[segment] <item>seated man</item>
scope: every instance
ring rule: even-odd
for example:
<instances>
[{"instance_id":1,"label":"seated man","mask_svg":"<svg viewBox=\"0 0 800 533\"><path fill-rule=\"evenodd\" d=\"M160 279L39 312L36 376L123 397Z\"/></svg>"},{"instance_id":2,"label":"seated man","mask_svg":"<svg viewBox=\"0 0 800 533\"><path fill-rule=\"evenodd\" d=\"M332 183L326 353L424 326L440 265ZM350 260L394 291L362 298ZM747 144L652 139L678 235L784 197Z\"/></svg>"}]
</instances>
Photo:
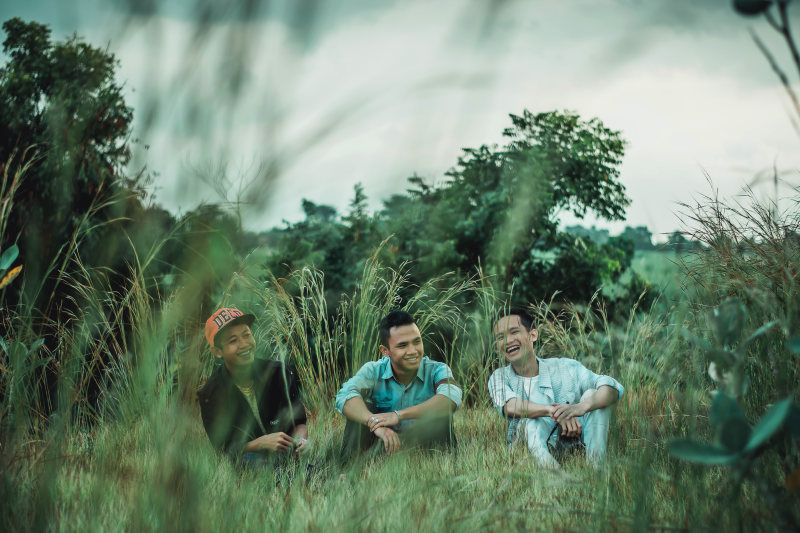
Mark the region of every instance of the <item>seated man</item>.
<instances>
[{"instance_id":1,"label":"seated man","mask_svg":"<svg viewBox=\"0 0 800 533\"><path fill-rule=\"evenodd\" d=\"M507 436L510 447L515 436L526 439L529 451L540 465L549 468L560 468L548 449L547 444L556 423L561 426L563 436L572 437L582 436L588 459L595 465L606 455L610 407L623 394L624 388L611 377L593 373L577 361L565 358L540 359L534 355L534 344L539 334L532 326L532 317L525 309L513 308L499 316L494 325L495 344L498 352L503 354L509 365L496 370L489 379L488 386L491 399L498 410L511 420Z\"/></svg>"},{"instance_id":2,"label":"seated man","mask_svg":"<svg viewBox=\"0 0 800 533\"><path fill-rule=\"evenodd\" d=\"M269 455L294 449L298 454L307 447L306 411L300 399L298 378L295 370L290 366L274 360L255 359L256 343L250 328L256 317L232 308L223 308L216 311L205 323L205 336L213 354L224 363L216 367L198 395L203 425L214 448L246 463L262 463Z\"/></svg>"},{"instance_id":3,"label":"seated man","mask_svg":"<svg viewBox=\"0 0 800 533\"><path fill-rule=\"evenodd\" d=\"M351 379L344 383L336 398L336 408L347 417L342 450L345 457L358 453L380 441L388 454L410 445L439 448L452 448L455 444L452 423L452 413L460 406L462 392L453 379L453 374L446 364L433 361L424 356L424 349L420 331L411 315L403 311L392 311L380 322L379 331L381 341L380 350L384 356L381 360L366 363Z\"/></svg>"}]
</instances>

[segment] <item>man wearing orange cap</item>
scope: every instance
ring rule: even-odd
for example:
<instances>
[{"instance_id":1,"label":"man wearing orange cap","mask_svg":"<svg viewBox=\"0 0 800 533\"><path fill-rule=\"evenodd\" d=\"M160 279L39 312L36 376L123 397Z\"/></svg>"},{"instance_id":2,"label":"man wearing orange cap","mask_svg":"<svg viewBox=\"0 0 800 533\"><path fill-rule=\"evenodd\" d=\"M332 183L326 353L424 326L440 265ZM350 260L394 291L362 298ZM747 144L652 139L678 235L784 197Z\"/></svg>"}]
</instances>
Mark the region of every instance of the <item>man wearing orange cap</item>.
<instances>
[{"instance_id":1,"label":"man wearing orange cap","mask_svg":"<svg viewBox=\"0 0 800 533\"><path fill-rule=\"evenodd\" d=\"M294 449L297 454L308 450L307 438L306 411L300 399L299 380L294 367L276 360L255 359L255 341L251 328L256 317L234 308L220 308L206 321L205 335L212 352L223 364L217 366L198 394L203 424L211 443L217 450L248 463L261 462L269 455Z\"/></svg>"}]
</instances>

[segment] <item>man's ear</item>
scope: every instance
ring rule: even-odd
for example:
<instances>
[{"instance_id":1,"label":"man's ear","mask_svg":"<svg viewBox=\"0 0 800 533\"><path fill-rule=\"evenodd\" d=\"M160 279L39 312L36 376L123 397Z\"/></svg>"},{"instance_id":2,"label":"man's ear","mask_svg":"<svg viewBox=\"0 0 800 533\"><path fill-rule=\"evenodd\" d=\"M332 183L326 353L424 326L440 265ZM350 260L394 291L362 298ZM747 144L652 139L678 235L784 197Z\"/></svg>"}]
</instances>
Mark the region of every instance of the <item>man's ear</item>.
<instances>
[{"instance_id":1,"label":"man's ear","mask_svg":"<svg viewBox=\"0 0 800 533\"><path fill-rule=\"evenodd\" d=\"M380 345L379 349L382 355L388 357L390 354L389 349L383 345Z\"/></svg>"},{"instance_id":2,"label":"man's ear","mask_svg":"<svg viewBox=\"0 0 800 533\"><path fill-rule=\"evenodd\" d=\"M538 338L538 330L534 329L531 329L529 333L532 342L535 342Z\"/></svg>"},{"instance_id":3,"label":"man's ear","mask_svg":"<svg viewBox=\"0 0 800 533\"><path fill-rule=\"evenodd\" d=\"M212 346L211 349L212 354L216 357L218 358L222 358L222 354L221 350L217 347L216 346Z\"/></svg>"}]
</instances>

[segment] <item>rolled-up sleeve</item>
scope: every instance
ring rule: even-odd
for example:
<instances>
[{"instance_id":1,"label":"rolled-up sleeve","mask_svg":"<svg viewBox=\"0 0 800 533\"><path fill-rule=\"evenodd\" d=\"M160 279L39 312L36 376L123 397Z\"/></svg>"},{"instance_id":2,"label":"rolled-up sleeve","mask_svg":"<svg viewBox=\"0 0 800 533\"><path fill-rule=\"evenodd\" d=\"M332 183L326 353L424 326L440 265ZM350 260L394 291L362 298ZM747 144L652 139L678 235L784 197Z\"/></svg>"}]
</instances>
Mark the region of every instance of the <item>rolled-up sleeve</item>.
<instances>
[{"instance_id":1,"label":"rolled-up sleeve","mask_svg":"<svg viewBox=\"0 0 800 533\"><path fill-rule=\"evenodd\" d=\"M488 382L488 388L491 400L500 414L504 414L503 409L505 405L509 400L521 397L512 388L506 379L504 367L494 371Z\"/></svg>"},{"instance_id":2,"label":"rolled-up sleeve","mask_svg":"<svg viewBox=\"0 0 800 533\"><path fill-rule=\"evenodd\" d=\"M335 409L341 413L346 402L353 397L359 397L363 398L364 391L373 389L378 377L379 363L375 362L368 362L362 366L356 374L344 383L335 398Z\"/></svg>"},{"instance_id":3,"label":"rolled-up sleeve","mask_svg":"<svg viewBox=\"0 0 800 533\"><path fill-rule=\"evenodd\" d=\"M606 385L612 387L618 391L619 398L621 398L624 392L624 388L620 383L610 376L597 374L588 369L579 362L574 360L574 371L582 393L589 389L597 389L601 386Z\"/></svg>"},{"instance_id":4,"label":"rolled-up sleeve","mask_svg":"<svg viewBox=\"0 0 800 533\"><path fill-rule=\"evenodd\" d=\"M438 364L433 374L435 387L436 387L435 394L441 395L447 397L456 405L457 410L462 402L463 393L461 389L455 382L453 374L449 366L445 364Z\"/></svg>"}]
</instances>

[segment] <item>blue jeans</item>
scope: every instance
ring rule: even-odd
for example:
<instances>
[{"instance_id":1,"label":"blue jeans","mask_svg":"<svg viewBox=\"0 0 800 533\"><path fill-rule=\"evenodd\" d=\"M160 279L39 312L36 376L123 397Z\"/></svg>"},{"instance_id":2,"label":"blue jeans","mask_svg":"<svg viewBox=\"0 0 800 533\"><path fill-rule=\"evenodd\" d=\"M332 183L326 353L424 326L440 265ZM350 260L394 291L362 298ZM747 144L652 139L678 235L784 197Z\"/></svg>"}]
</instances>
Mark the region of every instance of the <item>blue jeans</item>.
<instances>
[{"instance_id":1,"label":"blue jeans","mask_svg":"<svg viewBox=\"0 0 800 533\"><path fill-rule=\"evenodd\" d=\"M555 425L555 421L549 417L526 418L519 421L516 437L527 442L529 451L540 466L555 469L559 468L558 462L553 458L548 449L547 442ZM582 435L586 448L587 459L595 466L605 457L607 450L607 443L610 420L611 407L607 406L587 413L577 419L582 424ZM597 389L589 389L580 397L582 401L594 394ZM551 439L557 438L554 433Z\"/></svg>"}]
</instances>

